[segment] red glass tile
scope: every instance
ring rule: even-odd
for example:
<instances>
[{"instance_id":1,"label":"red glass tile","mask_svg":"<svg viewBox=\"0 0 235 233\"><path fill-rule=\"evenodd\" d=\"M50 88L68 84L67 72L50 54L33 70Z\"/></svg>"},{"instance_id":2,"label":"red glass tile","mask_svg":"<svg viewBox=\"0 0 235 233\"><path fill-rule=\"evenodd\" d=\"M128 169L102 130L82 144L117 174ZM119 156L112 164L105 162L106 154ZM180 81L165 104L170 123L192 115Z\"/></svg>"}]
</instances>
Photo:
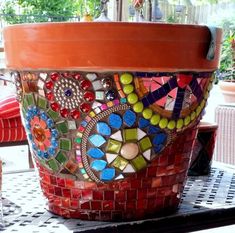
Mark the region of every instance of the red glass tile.
<instances>
[{"instance_id":1,"label":"red glass tile","mask_svg":"<svg viewBox=\"0 0 235 233\"><path fill-rule=\"evenodd\" d=\"M102 209L102 205L100 204L103 202L99 201L91 201L91 209L94 210L101 210Z\"/></svg>"},{"instance_id":2,"label":"red glass tile","mask_svg":"<svg viewBox=\"0 0 235 233\"><path fill-rule=\"evenodd\" d=\"M141 180L132 180L131 183L131 187L132 189L136 189L141 188L142 182L141 184Z\"/></svg>"},{"instance_id":3,"label":"red glass tile","mask_svg":"<svg viewBox=\"0 0 235 233\"><path fill-rule=\"evenodd\" d=\"M162 178L160 177L156 177L152 179L152 187L151 185L152 188L161 187L161 186L163 183L162 182Z\"/></svg>"},{"instance_id":4,"label":"red glass tile","mask_svg":"<svg viewBox=\"0 0 235 233\"><path fill-rule=\"evenodd\" d=\"M62 76L66 78L70 78L71 74L70 72L64 72L63 71Z\"/></svg>"},{"instance_id":5,"label":"red glass tile","mask_svg":"<svg viewBox=\"0 0 235 233\"><path fill-rule=\"evenodd\" d=\"M142 180L142 187L145 188L150 188L152 184L151 179L145 178L143 179Z\"/></svg>"},{"instance_id":6,"label":"red glass tile","mask_svg":"<svg viewBox=\"0 0 235 233\"><path fill-rule=\"evenodd\" d=\"M93 194L92 190L86 189L87 190L82 190L82 199L87 200L92 200L93 198Z\"/></svg>"},{"instance_id":7,"label":"red glass tile","mask_svg":"<svg viewBox=\"0 0 235 233\"><path fill-rule=\"evenodd\" d=\"M44 182L50 184L50 175L48 175L44 174L43 181Z\"/></svg>"},{"instance_id":8,"label":"red glass tile","mask_svg":"<svg viewBox=\"0 0 235 233\"><path fill-rule=\"evenodd\" d=\"M148 167L147 170L148 177L155 177L156 176L157 168L158 167ZM163 157L162 155L161 157Z\"/></svg>"},{"instance_id":9,"label":"red glass tile","mask_svg":"<svg viewBox=\"0 0 235 233\"><path fill-rule=\"evenodd\" d=\"M126 202L117 202L116 200L115 205L115 210L119 210L124 211L126 208Z\"/></svg>"},{"instance_id":10,"label":"red glass tile","mask_svg":"<svg viewBox=\"0 0 235 233\"><path fill-rule=\"evenodd\" d=\"M57 181L55 176L50 176L50 183L54 185L57 185Z\"/></svg>"},{"instance_id":11,"label":"red glass tile","mask_svg":"<svg viewBox=\"0 0 235 233\"><path fill-rule=\"evenodd\" d=\"M63 187L65 187L65 180L63 178L57 177L57 182L58 186Z\"/></svg>"},{"instance_id":12,"label":"red glass tile","mask_svg":"<svg viewBox=\"0 0 235 233\"><path fill-rule=\"evenodd\" d=\"M67 118L69 114L69 113L68 109L64 108L60 110L60 113L62 117Z\"/></svg>"},{"instance_id":13,"label":"red glass tile","mask_svg":"<svg viewBox=\"0 0 235 233\"><path fill-rule=\"evenodd\" d=\"M132 188L131 187L131 183L127 181L122 181L120 184L120 190L124 190Z\"/></svg>"},{"instance_id":14,"label":"red glass tile","mask_svg":"<svg viewBox=\"0 0 235 233\"><path fill-rule=\"evenodd\" d=\"M74 75L73 73L73 78L77 80L78 80L82 77L81 74L77 73L75 73Z\"/></svg>"},{"instance_id":15,"label":"red glass tile","mask_svg":"<svg viewBox=\"0 0 235 233\"><path fill-rule=\"evenodd\" d=\"M152 189L148 189L147 192L147 197L148 199L155 198L156 198L157 193L157 189L153 188Z\"/></svg>"},{"instance_id":16,"label":"red glass tile","mask_svg":"<svg viewBox=\"0 0 235 233\"><path fill-rule=\"evenodd\" d=\"M56 196L62 196L62 189L59 187L54 187L54 192Z\"/></svg>"},{"instance_id":17,"label":"red glass tile","mask_svg":"<svg viewBox=\"0 0 235 233\"><path fill-rule=\"evenodd\" d=\"M132 200L136 199L137 193L137 191L135 190L127 190L127 200Z\"/></svg>"},{"instance_id":18,"label":"red glass tile","mask_svg":"<svg viewBox=\"0 0 235 233\"><path fill-rule=\"evenodd\" d=\"M140 199L142 200L137 200L136 203L136 209L146 209L147 207L147 200L145 199Z\"/></svg>"},{"instance_id":19,"label":"red glass tile","mask_svg":"<svg viewBox=\"0 0 235 233\"><path fill-rule=\"evenodd\" d=\"M72 198L76 199L80 199L82 194L82 191L78 189L71 189L71 194Z\"/></svg>"},{"instance_id":20,"label":"red glass tile","mask_svg":"<svg viewBox=\"0 0 235 233\"><path fill-rule=\"evenodd\" d=\"M112 182L108 183L108 188L106 189L110 189L119 190L120 183L118 182Z\"/></svg>"},{"instance_id":21,"label":"red glass tile","mask_svg":"<svg viewBox=\"0 0 235 233\"><path fill-rule=\"evenodd\" d=\"M115 200L118 201L125 201L126 199L126 191L122 190L119 190L115 191Z\"/></svg>"},{"instance_id":22,"label":"red glass tile","mask_svg":"<svg viewBox=\"0 0 235 233\"><path fill-rule=\"evenodd\" d=\"M103 208L103 210L113 210L114 208L114 202L112 201L104 201L102 202Z\"/></svg>"},{"instance_id":23,"label":"red glass tile","mask_svg":"<svg viewBox=\"0 0 235 233\"><path fill-rule=\"evenodd\" d=\"M90 202L91 201L85 201L81 200L80 203L81 209L91 209Z\"/></svg>"},{"instance_id":24,"label":"red glass tile","mask_svg":"<svg viewBox=\"0 0 235 233\"><path fill-rule=\"evenodd\" d=\"M54 187L52 186L48 186L48 191L50 194L54 194Z\"/></svg>"},{"instance_id":25,"label":"red glass tile","mask_svg":"<svg viewBox=\"0 0 235 233\"><path fill-rule=\"evenodd\" d=\"M66 208L70 208L70 199L68 198L62 198L62 206Z\"/></svg>"},{"instance_id":26,"label":"red glass tile","mask_svg":"<svg viewBox=\"0 0 235 233\"><path fill-rule=\"evenodd\" d=\"M78 119L80 117L80 113L77 109L73 109L70 114L71 114L72 118L74 119Z\"/></svg>"},{"instance_id":27,"label":"red glass tile","mask_svg":"<svg viewBox=\"0 0 235 233\"><path fill-rule=\"evenodd\" d=\"M65 197L71 198L71 190L66 188L65 188L63 189L62 190L62 195Z\"/></svg>"},{"instance_id":28,"label":"red glass tile","mask_svg":"<svg viewBox=\"0 0 235 233\"><path fill-rule=\"evenodd\" d=\"M46 88L50 90L51 89L52 89L54 85L52 81L47 81L45 84Z\"/></svg>"},{"instance_id":29,"label":"red glass tile","mask_svg":"<svg viewBox=\"0 0 235 233\"><path fill-rule=\"evenodd\" d=\"M54 72L50 74L51 79L54 81L58 81L59 77L59 73L55 72Z\"/></svg>"},{"instance_id":30,"label":"red glass tile","mask_svg":"<svg viewBox=\"0 0 235 233\"><path fill-rule=\"evenodd\" d=\"M157 165L162 166L166 166L169 162L168 161L168 157L170 156L167 155L163 155L165 156L160 156L159 159L159 164Z\"/></svg>"},{"instance_id":31,"label":"red glass tile","mask_svg":"<svg viewBox=\"0 0 235 233\"><path fill-rule=\"evenodd\" d=\"M76 209L79 207L79 201L77 200L71 199L70 203L71 207L71 208Z\"/></svg>"},{"instance_id":32,"label":"red glass tile","mask_svg":"<svg viewBox=\"0 0 235 233\"><path fill-rule=\"evenodd\" d=\"M70 179L65 179L65 183L67 188L73 188L74 186L74 180Z\"/></svg>"},{"instance_id":33,"label":"red glass tile","mask_svg":"<svg viewBox=\"0 0 235 233\"><path fill-rule=\"evenodd\" d=\"M138 200L142 199L146 199L147 197L147 189L141 189L137 190L137 198Z\"/></svg>"},{"instance_id":34,"label":"red glass tile","mask_svg":"<svg viewBox=\"0 0 235 233\"><path fill-rule=\"evenodd\" d=\"M52 102L54 103L50 103L52 104L50 105L53 111L54 111L58 112L60 109L60 105L56 102Z\"/></svg>"},{"instance_id":35,"label":"red glass tile","mask_svg":"<svg viewBox=\"0 0 235 233\"><path fill-rule=\"evenodd\" d=\"M114 191L104 191L104 200L114 200Z\"/></svg>"},{"instance_id":36,"label":"red glass tile","mask_svg":"<svg viewBox=\"0 0 235 233\"><path fill-rule=\"evenodd\" d=\"M93 192L93 199L96 200L103 200L104 198L104 192L103 191L95 190Z\"/></svg>"},{"instance_id":37,"label":"red glass tile","mask_svg":"<svg viewBox=\"0 0 235 233\"><path fill-rule=\"evenodd\" d=\"M62 199L59 197L54 197L53 200L53 204L57 206L61 206L62 204Z\"/></svg>"},{"instance_id":38,"label":"red glass tile","mask_svg":"<svg viewBox=\"0 0 235 233\"><path fill-rule=\"evenodd\" d=\"M135 210L136 208L136 201L129 201L127 202L126 203L126 209L129 210Z\"/></svg>"},{"instance_id":39,"label":"red glass tile","mask_svg":"<svg viewBox=\"0 0 235 233\"><path fill-rule=\"evenodd\" d=\"M47 92L46 94L46 98L50 101L52 101L54 98L54 94L51 92Z\"/></svg>"}]
</instances>

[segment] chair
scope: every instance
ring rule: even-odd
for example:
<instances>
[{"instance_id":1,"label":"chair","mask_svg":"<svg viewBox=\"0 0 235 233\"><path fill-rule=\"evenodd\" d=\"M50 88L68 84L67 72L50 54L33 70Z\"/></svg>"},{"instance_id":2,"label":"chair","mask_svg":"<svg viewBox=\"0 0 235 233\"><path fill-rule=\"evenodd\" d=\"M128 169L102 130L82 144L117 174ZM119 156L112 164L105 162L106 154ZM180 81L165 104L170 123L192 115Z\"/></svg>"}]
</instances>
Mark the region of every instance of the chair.
<instances>
[{"instance_id":1,"label":"chair","mask_svg":"<svg viewBox=\"0 0 235 233\"><path fill-rule=\"evenodd\" d=\"M4 147L22 145L28 145L27 138L21 119L20 114L19 104L16 99L15 95L10 95L0 100L0 147ZM28 146L28 155L29 167L33 169L33 165L29 148Z\"/></svg>"}]
</instances>

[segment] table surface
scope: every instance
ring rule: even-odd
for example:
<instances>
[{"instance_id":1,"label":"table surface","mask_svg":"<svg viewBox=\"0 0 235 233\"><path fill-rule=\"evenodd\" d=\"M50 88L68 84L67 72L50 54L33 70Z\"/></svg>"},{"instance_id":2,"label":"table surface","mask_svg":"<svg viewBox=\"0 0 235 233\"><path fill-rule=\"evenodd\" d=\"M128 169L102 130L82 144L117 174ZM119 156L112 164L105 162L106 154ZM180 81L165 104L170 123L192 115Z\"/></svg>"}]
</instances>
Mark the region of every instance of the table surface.
<instances>
[{"instance_id":1,"label":"table surface","mask_svg":"<svg viewBox=\"0 0 235 233\"><path fill-rule=\"evenodd\" d=\"M34 233L43 232L54 233L58 232L62 233L73 232L136 232L163 232L184 232L235 223L235 172L234 167L218 163L213 163L210 175L206 176L189 177L184 190L181 204L177 212L173 214L165 216L156 216L155 218L137 221L127 222L115 222L83 221L76 219L67 219L54 215L46 210L46 201L41 192L35 171L22 172L9 174L4 174L3 179L3 189L2 193L3 201L3 213L5 226L0 228L0 231L7 232L30 232Z\"/></svg>"}]
</instances>

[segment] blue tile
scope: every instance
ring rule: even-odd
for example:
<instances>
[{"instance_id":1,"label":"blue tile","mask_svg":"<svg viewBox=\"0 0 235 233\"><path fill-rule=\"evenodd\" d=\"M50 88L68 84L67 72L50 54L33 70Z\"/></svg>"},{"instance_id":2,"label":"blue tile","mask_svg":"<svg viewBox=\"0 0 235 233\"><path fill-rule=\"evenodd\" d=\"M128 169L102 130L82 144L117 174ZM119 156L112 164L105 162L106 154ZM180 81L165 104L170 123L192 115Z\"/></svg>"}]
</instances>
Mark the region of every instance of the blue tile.
<instances>
[{"instance_id":1,"label":"blue tile","mask_svg":"<svg viewBox=\"0 0 235 233\"><path fill-rule=\"evenodd\" d=\"M149 104L153 104L155 101L154 97L151 92L150 92L147 97L147 99L149 103Z\"/></svg>"},{"instance_id":2,"label":"blue tile","mask_svg":"<svg viewBox=\"0 0 235 233\"><path fill-rule=\"evenodd\" d=\"M155 153L159 153L164 147L164 146L160 144L161 145L156 145L158 146L154 147L154 151Z\"/></svg>"},{"instance_id":3,"label":"blue tile","mask_svg":"<svg viewBox=\"0 0 235 233\"><path fill-rule=\"evenodd\" d=\"M98 148L90 148L87 152L87 154L91 157L96 159L101 158L104 156L104 152Z\"/></svg>"},{"instance_id":4,"label":"blue tile","mask_svg":"<svg viewBox=\"0 0 235 233\"><path fill-rule=\"evenodd\" d=\"M145 118L140 118L138 123L139 127L140 128L144 128L150 125L150 124L149 120L143 119Z\"/></svg>"},{"instance_id":5,"label":"blue tile","mask_svg":"<svg viewBox=\"0 0 235 233\"><path fill-rule=\"evenodd\" d=\"M94 146L99 147L105 143L106 141L102 136L97 134L94 134L90 136L89 139L89 140Z\"/></svg>"},{"instance_id":6,"label":"blue tile","mask_svg":"<svg viewBox=\"0 0 235 233\"><path fill-rule=\"evenodd\" d=\"M133 126L136 121L136 114L132 111L131 110L127 110L123 116L123 120L126 125L130 127Z\"/></svg>"},{"instance_id":7,"label":"blue tile","mask_svg":"<svg viewBox=\"0 0 235 233\"><path fill-rule=\"evenodd\" d=\"M108 181L113 180L113 179L115 176L115 169L113 168L107 168L105 169L101 172L100 179L104 181Z\"/></svg>"},{"instance_id":8,"label":"blue tile","mask_svg":"<svg viewBox=\"0 0 235 233\"><path fill-rule=\"evenodd\" d=\"M86 127L88 123L86 121L82 121L81 124L83 127Z\"/></svg>"},{"instance_id":9,"label":"blue tile","mask_svg":"<svg viewBox=\"0 0 235 233\"><path fill-rule=\"evenodd\" d=\"M148 129L148 134L155 134L159 132L161 130L159 128L154 126L150 125Z\"/></svg>"},{"instance_id":10,"label":"blue tile","mask_svg":"<svg viewBox=\"0 0 235 233\"><path fill-rule=\"evenodd\" d=\"M144 107L148 107L150 105L147 98L145 96L142 100L142 102L144 106Z\"/></svg>"},{"instance_id":11,"label":"blue tile","mask_svg":"<svg viewBox=\"0 0 235 233\"><path fill-rule=\"evenodd\" d=\"M102 135L109 136L111 135L111 129L108 125L107 123L103 122L98 122L96 126L97 130L98 133Z\"/></svg>"},{"instance_id":12,"label":"blue tile","mask_svg":"<svg viewBox=\"0 0 235 233\"><path fill-rule=\"evenodd\" d=\"M117 129L121 129L120 128L122 125L122 118L117 114L113 113L111 114L110 115L108 121L109 125L113 128Z\"/></svg>"},{"instance_id":13,"label":"blue tile","mask_svg":"<svg viewBox=\"0 0 235 233\"><path fill-rule=\"evenodd\" d=\"M165 143L167 136L166 138L166 134L162 133L160 133L156 135L153 139L153 144L156 145L164 144L164 141Z\"/></svg>"},{"instance_id":14,"label":"blue tile","mask_svg":"<svg viewBox=\"0 0 235 233\"><path fill-rule=\"evenodd\" d=\"M101 171L106 167L107 163L106 161L102 160L96 160L92 161L91 165L90 165L92 169L96 170L97 171Z\"/></svg>"},{"instance_id":15,"label":"blue tile","mask_svg":"<svg viewBox=\"0 0 235 233\"><path fill-rule=\"evenodd\" d=\"M170 86L171 90L177 87L178 85L176 78L174 77L175 78L171 78L168 82L169 86Z\"/></svg>"}]
</instances>

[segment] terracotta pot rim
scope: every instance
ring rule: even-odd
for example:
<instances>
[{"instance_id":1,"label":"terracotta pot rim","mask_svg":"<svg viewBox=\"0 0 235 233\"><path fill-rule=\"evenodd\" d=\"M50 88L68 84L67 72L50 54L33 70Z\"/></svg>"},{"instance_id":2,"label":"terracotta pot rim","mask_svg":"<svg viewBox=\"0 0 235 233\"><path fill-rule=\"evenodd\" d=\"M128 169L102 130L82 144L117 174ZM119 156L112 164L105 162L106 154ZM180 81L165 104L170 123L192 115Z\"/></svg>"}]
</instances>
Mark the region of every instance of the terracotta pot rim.
<instances>
[{"instance_id":1,"label":"terracotta pot rim","mask_svg":"<svg viewBox=\"0 0 235 233\"><path fill-rule=\"evenodd\" d=\"M136 71L198 71L214 71L218 67L221 36L221 29L217 28L216 49L216 55L214 60L210 61L206 59L210 41L210 32L206 26L173 24L116 22L61 22L56 23L43 23L12 25L5 28L3 32L4 36L4 45L6 53L6 64L9 69L68 69L79 70Z\"/></svg>"}]
</instances>

